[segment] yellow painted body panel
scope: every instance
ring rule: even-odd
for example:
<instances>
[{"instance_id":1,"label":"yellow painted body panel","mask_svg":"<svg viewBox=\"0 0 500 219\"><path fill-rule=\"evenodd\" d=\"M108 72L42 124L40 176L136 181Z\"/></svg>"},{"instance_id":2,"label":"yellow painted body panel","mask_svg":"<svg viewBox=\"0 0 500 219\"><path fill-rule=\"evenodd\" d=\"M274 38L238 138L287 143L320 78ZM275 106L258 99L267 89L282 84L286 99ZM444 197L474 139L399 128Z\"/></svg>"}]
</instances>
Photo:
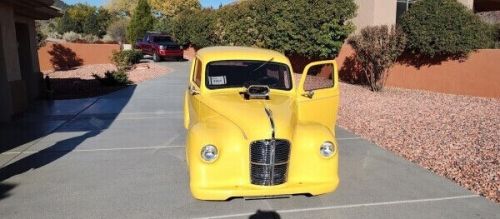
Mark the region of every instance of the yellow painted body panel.
<instances>
[{"instance_id":1,"label":"yellow painted body panel","mask_svg":"<svg viewBox=\"0 0 500 219\"><path fill-rule=\"evenodd\" d=\"M338 75L336 65L333 60L315 64L334 64L334 87L317 90L311 98L303 96L303 85L306 74L304 74L298 85L293 82L293 88L289 91L271 89L269 100L246 100L238 93L245 88L234 88L211 90L204 86L206 64L213 61L232 60L253 60L266 61L271 60L288 65L292 69L289 60L282 54L269 50L240 47L213 47L198 51L196 58L191 69L189 83L190 88L186 91L184 107L184 124L187 129L186 156L189 171L191 192L195 198L205 200L225 200L232 197L268 196L292 194L308 194L317 195L334 191L339 184L337 143L335 139L335 124L339 101ZM287 180L283 184L271 186L252 185L250 178L250 142L270 138L271 128L269 118L265 112L264 107L271 109L276 129L276 139L287 139L291 144ZM201 159L201 148L208 144L216 145L219 157L211 164ZM334 143L336 153L327 159L320 154L320 145L327 140ZM193 81L196 61L201 63L201 82L199 87Z\"/></svg>"}]
</instances>

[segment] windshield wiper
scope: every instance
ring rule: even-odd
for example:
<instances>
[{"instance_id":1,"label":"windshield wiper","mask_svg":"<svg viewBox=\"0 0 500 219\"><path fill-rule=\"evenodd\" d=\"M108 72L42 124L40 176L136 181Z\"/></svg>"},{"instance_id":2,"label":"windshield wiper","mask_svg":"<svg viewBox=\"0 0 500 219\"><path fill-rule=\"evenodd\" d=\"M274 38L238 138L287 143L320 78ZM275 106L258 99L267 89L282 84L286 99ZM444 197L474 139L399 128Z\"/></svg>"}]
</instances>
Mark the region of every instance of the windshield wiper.
<instances>
[{"instance_id":1,"label":"windshield wiper","mask_svg":"<svg viewBox=\"0 0 500 219\"><path fill-rule=\"evenodd\" d=\"M266 65L274 60L274 57L272 58L259 66L256 68L251 71L254 72Z\"/></svg>"}]
</instances>

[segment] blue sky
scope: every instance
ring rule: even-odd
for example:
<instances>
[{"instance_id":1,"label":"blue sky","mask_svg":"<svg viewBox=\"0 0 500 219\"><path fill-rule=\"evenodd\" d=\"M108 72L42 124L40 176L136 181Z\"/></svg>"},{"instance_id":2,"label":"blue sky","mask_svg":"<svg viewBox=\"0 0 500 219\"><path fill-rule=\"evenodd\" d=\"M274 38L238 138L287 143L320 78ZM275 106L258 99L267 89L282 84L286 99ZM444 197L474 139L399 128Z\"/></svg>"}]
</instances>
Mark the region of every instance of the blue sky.
<instances>
[{"instance_id":1,"label":"blue sky","mask_svg":"<svg viewBox=\"0 0 500 219\"><path fill-rule=\"evenodd\" d=\"M91 5L98 6L104 5L108 0L63 0L64 2L68 4L83 3L87 3ZM226 4L231 2L234 0L200 0L201 3L203 7L208 7L213 6L211 7L217 8L222 2L222 4Z\"/></svg>"}]
</instances>

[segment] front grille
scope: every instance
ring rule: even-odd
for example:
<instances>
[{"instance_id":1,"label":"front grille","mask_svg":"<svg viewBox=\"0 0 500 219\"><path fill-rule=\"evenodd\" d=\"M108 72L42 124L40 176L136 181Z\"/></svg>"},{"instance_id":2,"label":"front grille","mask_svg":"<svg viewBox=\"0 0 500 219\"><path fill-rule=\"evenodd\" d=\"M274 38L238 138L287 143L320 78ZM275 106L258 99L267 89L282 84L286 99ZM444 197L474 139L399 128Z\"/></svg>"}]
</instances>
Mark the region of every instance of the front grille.
<instances>
[{"instance_id":1,"label":"front grille","mask_svg":"<svg viewBox=\"0 0 500 219\"><path fill-rule=\"evenodd\" d=\"M251 179L251 183L257 185L264 185L268 186L273 185L278 185L286 182L287 178L287 173L290 150L290 143L286 140L275 139L275 140L268 139L266 140L253 141L250 146L250 157L251 165L250 169Z\"/></svg>"},{"instance_id":2,"label":"front grille","mask_svg":"<svg viewBox=\"0 0 500 219\"><path fill-rule=\"evenodd\" d=\"M178 50L180 47L177 45L168 45L167 44L166 49L171 50Z\"/></svg>"}]
</instances>

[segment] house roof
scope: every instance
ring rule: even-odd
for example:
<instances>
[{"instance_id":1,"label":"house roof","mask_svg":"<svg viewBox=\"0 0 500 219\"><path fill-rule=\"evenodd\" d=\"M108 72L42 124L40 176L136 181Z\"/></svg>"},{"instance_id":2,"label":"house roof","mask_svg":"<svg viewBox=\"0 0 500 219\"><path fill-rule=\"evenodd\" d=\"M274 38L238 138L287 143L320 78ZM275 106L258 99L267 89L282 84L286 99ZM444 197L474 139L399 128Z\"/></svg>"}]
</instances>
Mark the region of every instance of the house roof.
<instances>
[{"instance_id":1,"label":"house roof","mask_svg":"<svg viewBox=\"0 0 500 219\"><path fill-rule=\"evenodd\" d=\"M53 7L54 0L3 0L2 4L3 3L13 7L15 14L39 20L44 20L60 16L62 15L59 9Z\"/></svg>"}]
</instances>

